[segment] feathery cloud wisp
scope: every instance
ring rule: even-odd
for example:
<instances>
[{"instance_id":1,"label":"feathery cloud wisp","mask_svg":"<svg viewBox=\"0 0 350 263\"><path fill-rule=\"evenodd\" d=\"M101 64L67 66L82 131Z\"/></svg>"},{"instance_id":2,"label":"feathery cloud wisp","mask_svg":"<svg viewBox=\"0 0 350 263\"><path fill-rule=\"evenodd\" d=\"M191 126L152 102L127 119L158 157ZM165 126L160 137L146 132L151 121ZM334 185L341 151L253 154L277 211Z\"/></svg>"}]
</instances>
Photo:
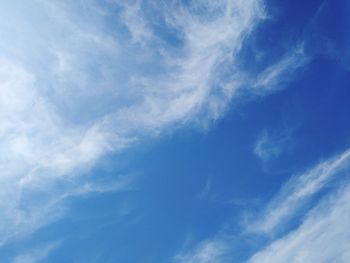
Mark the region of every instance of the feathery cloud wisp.
<instances>
[{"instance_id":1,"label":"feathery cloud wisp","mask_svg":"<svg viewBox=\"0 0 350 263\"><path fill-rule=\"evenodd\" d=\"M329 199L325 200L311 211L301 225L301 226L284 237L282 237L255 254L249 261L251 263L262 263L266 262L273 263L285 262L285 261L305 263L308 262L334 262L345 263L350 261L350 238L348 230L350 226L350 194L349 186L347 186Z\"/></svg>"},{"instance_id":2,"label":"feathery cloud wisp","mask_svg":"<svg viewBox=\"0 0 350 263\"><path fill-rule=\"evenodd\" d=\"M159 19L165 31L175 32L179 39L179 44L156 32L155 25L146 20L151 18L139 5L148 3L120 4L110 1L102 5L97 1L53 1L47 2L38 0L31 3L16 1L0 3L3 15L0 19L0 31L4 37L0 45L0 123L0 170L2 223L0 227L0 244L32 232L62 215L65 211L59 208L64 199L77 193L92 192L94 188L74 190L84 172L96 164L98 160L109 153L120 151L146 136L157 134L171 127L191 122L203 123L218 119L226 109L244 80L237 66L237 56L247 37L264 16L262 2L258 0L239 0L201 1L187 5L176 1L169 5L160 5L156 11L161 13ZM281 69L268 74L258 82L266 86L295 61L287 61ZM114 26L110 25L111 20L119 22ZM121 184L115 183L120 191ZM150 11L155 7L149 4ZM125 31L130 33L127 39Z\"/></svg>"},{"instance_id":3,"label":"feathery cloud wisp","mask_svg":"<svg viewBox=\"0 0 350 263\"><path fill-rule=\"evenodd\" d=\"M155 41L146 22L146 15L141 12L137 5L109 3L107 8L94 1L89 1L86 5L80 2L60 1L43 2L37 1L30 5L14 1L0 4L4 10L0 25L0 30L5 37L1 44L0 58L1 104L0 116L2 125L0 132L1 157L0 161L2 186L0 208L3 215L0 230L1 238L0 243L33 231L60 215L60 209L54 209L72 190L69 185L59 189L56 183L68 177L72 180L80 180L80 174L107 153L119 151L144 135L162 132L164 128L198 118L204 112L207 119L218 118L232 96L234 86L229 88L217 80L222 65L232 63L245 38L260 19L262 10L259 0L243 1L221 1L215 4L205 1L187 8L179 3L174 9L164 6L164 26L178 32L182 39L182 46L168 53L162 46L172 46L164 40L156 43L163 53L153 49L148 57L142 55L145 49L150 50L150 45L139 46L140 41L145 43ZM132 41L124 41L122 24L131 33ZM149 73L142 70L149 65L155 68L164 68L160 72ZM108 18L119 19L119 26L112 29L108 23ZM202 14L196 12L201 4L208 13ZM8 23L15 18L16 23ZM18 14L18 8L24 9ZM35 198L40 192L41 198ZM216 11L221 14L213 16Z\"/></svg>"},{"instance_id":4,"label":"feathery cloud wisp","mask_svg":"<svg viewBox=\"0 0 350 263\"><path fill-rule=\"evenodd\" d=\"M225 262L234 261L235 254L240 244L234 240L236 236L240 237L240 242L261 237L261 233L270 235L270 240L266 247L255 253L248 261L252 263L259 262L270 262L274 263L285 262L286 258L292 262L339 262L343 263L350 261L349 246L350 240L348 231L350 211L350 195L349 180L345 185L334 189L320 199L315 206L305 211L296 228L284 231L283 236L277 239L271 234L277 231L280 226L289 223L306 201L311 199L320 191L335 177L344 174L348 174L350 169L350 149L342 153L320 163L305 173L293 178L284 185L281 190L264 209L262 215L258 215L254 218L261 218L247 224L247 229L243 228L237 232L225 228L215 236L200 242L192 249L179 253L176 257L177 262Z\"/></svg>"},{"instance_id":5,"label":"feathery cloud wisp","mask_svg":"<svg viewBox=\"0 0 350 263\"><path fill-rule=\"evenodd\" d=\"M59 242L54 242L52 243L46 244L45 246L38 248L36 248L25 253L18 255L14 258L13 259L12 263L37 263L41 262L47 258L52 251L56 249L59 245Z\"/></svg>"},{"instance_id":6,"label":"feathery cloud wisp","mask_svg":"<svg viewBox=\"0 0 350 263\"><path fill-rule=\"evenodd\" d=\"M302 208L302 206L316 194L323 189L326 184L334 177L342 173L350 171L350 150L347 150L339 155L320 163L315 167L305 173L295 177L285 184L279 193L267 206L263 213L262 219L255 222L249 226L249 230L264 233L270 233L278 229L279 226L290 219L298 209Z\"/></svg>"}]
</instances>

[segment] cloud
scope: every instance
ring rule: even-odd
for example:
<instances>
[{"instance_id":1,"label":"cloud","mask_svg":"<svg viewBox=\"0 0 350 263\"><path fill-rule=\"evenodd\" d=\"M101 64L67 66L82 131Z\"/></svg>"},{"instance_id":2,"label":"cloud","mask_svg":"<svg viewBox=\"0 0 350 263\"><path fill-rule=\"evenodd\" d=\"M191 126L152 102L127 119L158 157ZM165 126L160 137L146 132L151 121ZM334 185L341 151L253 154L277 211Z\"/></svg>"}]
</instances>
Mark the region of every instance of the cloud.
<instances>
[{"instance_id":1,"label":"cloud","mask_svg":"<svg viewBox=\"0 0 350 263\"><path fill-rule=\"evenodd\" d=\"M52 251L56 249L59 245L59 242L54 242L41 247L39 247L22 254L16 256L12 261L12 263L37 263L41 262L47 258Z\"/></svg>"},{"instance_id":2,"label":"cloud","mask_svg":"<svg viewBox=\"0 0 350 263\"><path fill-rule=\"evenodd\" d=\"M289 142L291 136L290 131L285 131L278 133L272 133L267 130L264 130L259 137L255 144L254 151L255 155L265 162L275 158L279 157L282 152L286 150L287 146L286 144Z\"/></svg>"},{"instance_id":3,"label":"cloud","mask_svg":"<svg viewBox=\"0 0 350 263\"><path fill-rule=\"evenodd\" d=\"M107 134L100 132L96 126L84 127L65 125L64 121L51 105L39 93L35 85L35 76L16 64L8 61L0 61L0 78L2 89L0 100L2 106L0 115L2 126L0 133L0 140L1 152L0 163L1 175L0 179L2 188L0 206L2 213L2 223L0 228L1 236L0 243L4 242L11 237L21 235L25 232L30 232L38 227L45 221L50 221L59 214L60 209L50 210L53 206L63 199L64 192L75 185L67 182L66 189L57 188L59 183L69 178L73 181L79 172L93 165L101 154L110 151L111 147L107 143ZM50 192L58 194L52 197ZM39 200L37 195L42 195Z\"/></svg>"},{"instance_id":4,"label":"cloud","mask_svg":"<svg viewBox=\"0 0 350 263\"><path fill-rule=\"evenodd\" d=\"M228 243L224 242L219 239L214 239L212 240L207 240L202 242L196 247L194 251L180 252L175 258L175 262L182 263L219 263L223 261L226 256L226 254L229 250Z\"/></svg>"},{"instance_id":5,"label":"cloud","mask_svg":"<svg viewBox=\"0 0 350 263\"><path fill-rule=\"evenodd\" d=\"M267 262L271 263L286 262L286 258L290 262L306 263L307 262L334 262L345 263L350 261L350 237L348 229L350 228L350 222L348 219L350 215L350 188L348 186L321 203L307 214L306 218L298 228L287 235L275 241L254 255L249 261L251 263L257 262L262 263Z\"/></svg>"},{"instance_id":6,"label":"cloud","mask_svg":"<svg viewBox=\"0 0 350 263\"><path fill-rule=\"evenodd\" d=\"M292 177L282 188L278 194L273 199L264 209L263 214L259 216L260 219L252 224L249 223L249 231L253 231L270 234L277 230L282 225L292 218L295 214L299 210L318 193L335 177L348 172L350 168L350 150L347 150L342 153L334 157L320 163L308 171L300 175Z\"/></svg>"},{"instance_id":7,"label":"cloud","mask_svg":"<svg viewBox=\"0 0 350 263\"><path fill-rule=\"evenodd\" d=\"M151 39L155 38L151 28L147 23L146 19L143 16L141 9L141 4L142 5L140 1L137 1L133 3L125 2L121 4L123 8L121 19L127 28L131 36L132 41L139 44L144 45L150 42Z\"/></svg>"},{"instance_id":8,"label":"cloud","mask_svg":"<svg viewBox=\"0 0 350 263\"><path fill-rule=\"evenodd\" d=\"M273 157L277 157L280 154L281 150L279 146L272 143L271 142L268 134L266 129L257 141L256 144L254 148L254 152L259 158L263 160L267 160Z\"/></svg>"},{"instance_id":9,"label":"cloud","mask_svg":"<svg viewBox=\"0 0 350 263\"><path fill-rule=\"evenodd\" d=\"M273 64L269 66L258 75L253 86L256 92L265 95L266 93L282 89L287 84L293 79L298 71L303 68L308 63L310 59L305 53L304 48L304 44L302 43L297 45L284 55L283 57Z\"/></svg>"},{"instance_id":10,"label":"cloud","mask_svg":"<svg viewBox=\"0 0 350 263\"><path fill-rule=\"evenodd\" d=\"M229 222L213 237L200 242L191 249L180 252L175 258L180 263L203 262L235 262L239 256L240 249L253 251L267 242L267 245L251 255L247 262L268 262L275 263L288 261L301 263L308 262L348 262L350 258L349 250L350 238L348 231L350 211L350 186L348 180L341 180L342 184L323 194L320 198L316 200L315 205L304 210L300 219L294 219L305 203L326 187L333 177L349 174L350 165L350 149L320 163L303 174L294 177L283 185L279 193L264 207L262 213L254 215L254 220L248 220L245 226L235 227L228 227L236 222ZM284 231L280 231L282 227L293 221L297 227L291 228L284 228ZM262 234L268 237L263 242ZM274 234L279 231L278 235Z\"/></svg>"},{"instance_id":11,"label":"cloud","mask_svg":"<svg viewBox=\"0 0 350 263\"><path fill-rule=\"evenodd\" d=\"M135 143L188 123L195 123L203 126L221 117L245 81L245 74L239 70L238 55L248 37L264 16L263 4L260 0L223 1L202 1L186 4L176 1L156 7L145 2L128 2L121 5L113 1L101 2L92 0L84 1L45 1L37 0L31 3L15 1L1 3L0 31L3 37L0 46L0 120L1 124L0 131L0 209L2 216L0 230L0 245L29 234L65 214L63 203L66 198L94 191L100 192L110 188L90 186L84 189L76 185L87 185L83 175L102 158L109 154L119 152ZM287 58L262 74L255 86L265 86L278 83L278 76L294 65L295 60ZM157 14L164 33L156 33L155 24L147 21ZM129 189L117 177L114 190ZM167 37L170 32L178 37L179 43Z\"/></svg>"}]
</instances>

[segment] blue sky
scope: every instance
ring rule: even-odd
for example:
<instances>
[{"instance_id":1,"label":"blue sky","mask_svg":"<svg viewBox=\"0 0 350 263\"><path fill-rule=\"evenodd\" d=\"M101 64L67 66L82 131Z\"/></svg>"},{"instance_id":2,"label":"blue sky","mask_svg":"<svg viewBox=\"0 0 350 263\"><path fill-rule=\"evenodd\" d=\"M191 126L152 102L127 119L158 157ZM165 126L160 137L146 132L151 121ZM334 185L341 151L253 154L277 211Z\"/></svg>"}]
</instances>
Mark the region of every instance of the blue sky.
<instances>
[{"instance_id":1,"label":"blue sky","mask_svg":"<svg viewBox=\"0 0 350 263\"><path fill-rule=\"evenodd\" d=\"M89 0L70 1L15 0L0 2L0 223L0 262L17 263L57 262L179 263L350 262L350 120L350 3L345 0L220 0L216 1L198 0L141 1Z\"/></svg>"}]
</instances>

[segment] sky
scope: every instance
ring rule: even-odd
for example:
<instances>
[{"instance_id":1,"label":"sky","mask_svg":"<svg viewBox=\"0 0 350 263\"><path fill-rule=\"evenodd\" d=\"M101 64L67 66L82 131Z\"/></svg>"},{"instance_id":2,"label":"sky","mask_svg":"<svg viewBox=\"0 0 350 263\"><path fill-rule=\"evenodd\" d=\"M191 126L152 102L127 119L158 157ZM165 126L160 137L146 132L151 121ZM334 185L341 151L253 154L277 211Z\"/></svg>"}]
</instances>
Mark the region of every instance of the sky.
<instances>
[{"instance_id":1,"label":"sky","mask_svg":"<svg viewBox=\"0 0 350 263\"><path fill-rule=\"evenodd\" d=\"M0 263L81 263L269 263L350 262L350 2L345 0L158 0L76 0L2 0L0 7Z\"/></svg>"}]
</instances>

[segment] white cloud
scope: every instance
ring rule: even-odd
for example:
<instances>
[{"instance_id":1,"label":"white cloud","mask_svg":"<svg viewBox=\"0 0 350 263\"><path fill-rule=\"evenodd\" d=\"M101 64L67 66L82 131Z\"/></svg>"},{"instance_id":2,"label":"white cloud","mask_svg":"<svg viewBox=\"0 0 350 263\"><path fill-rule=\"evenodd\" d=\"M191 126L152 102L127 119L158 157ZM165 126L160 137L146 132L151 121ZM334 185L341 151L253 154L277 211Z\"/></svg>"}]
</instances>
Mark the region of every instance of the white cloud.
<instances>
[{"instance_id":1,"label":"white cloud","mask_svg":"<svg viewBox=\"0 0 350 263\"><path fill-rule=\"evenodd\" d=\"M141 11L141 1L135 1L134 3L126 2L121 3L123 10L121 19L126 26L130 34L133 42L138 43L142 45L146 45L152 39L155 37L150 27L145 20Z\"/></svg>"},{"instance_id":2,"label":"white cloud","mask_svg":"<svg viewBox=\"0 0 350 263\"><path fill-rule=\"evenodd\" d=\"M263 214L258 217L261 218L253 223L249 222L249 231L271 234L293 217L297 211L303 207L303 205L323 189L332 178L350 170L350 150L346 150L346 151L328 160L322 162L303 174L294 177L284 185L279 193L267 206L264 210Z\"/></svg>"},{"instance_id":3,"label":"white cloud","mask_svg":"<svg viewBox=\"0 0 350 263\"><path fill-rule=\"evenodd\" d=\"M43 262L49 255L49 254L59 246L59 242L54 242L41 247L39 247L22 254L16 256L12 261L12 263L36 263Z\"/></svg>"},{"instance_id":4,"label":"white cloud","mask_svg":"<svg viewBox=\"0 0 350 263\"><path fill-rule=\"evenodd\" d=\"M153 42L155 37L151 25L146 22L147 17L140 7L141 2L125 5L119 16L113 12L121 6L111 1L103 7L96 1L48 1L37 0L30 3L19 1L1 2L0 32L3 40L0 44L0 172L0 210L2 215L0 230L0 244L32 232L64 214L64 209L61 205L65 198L82 192L101 191L106 188L73 189L78 183L85 180L80 176L106 154L120 151L146 136L157 134L172 127L189 122L205 123L220 118L244 80L236 65L237 55L248 36L263 17L264 10L260 0L201 1L186 7L179 3L164 5L159 9L163 12L164 26L178 33L182 45L173 48L166 40ZM266 85L266 80L277 79L279 72L284 72L293 62L281 62L282 70L272 70L259 80L260 85ZM125 39L120 26L124 24L131 34L131 39ZM224 74L229 67L229 78ZM118 181L116 189L121 189Z\"/></svg>"},{"instance_id":5,"label":"white cloud","mask_svg":"<svg viewBox=\"0 0 350 263\"><path fill-rule=\"evenodd\" d=\"M350 188L348 186L334 196L324 201L311 211L301 225L301 226L287 235L273 242L273 243L257 253L248 261L251 263L262 263L266 262L270 263L289 262L299 263L316 262L324 263L329 262L334 262L345 263L350 261L350 235L349 231L350 225Z\"/></svg>"},{"instance_id":6,"label":"white cloud","mask_svg":"<svg viewBox=\"0 0 350 263\"><path fill-rule=\"evenodd\" d=\"M282 154L283 151L287 150L287 143L289 142L290 138L290 131L285 131L277 133L277 132L273 133L268 131L269 130L264 130L259 137L255 144L254 151L254 152L261 160L265 162L278 157Z\"/></svg>"},{"instance_id":7,"label":"white cloud","mask_svg":"<svg viewBox=\"0 0 350 263\"><path fill-rule=\"evenodd\" d=\"M275 91L281 89L294 78L296 73L302 68L306 65L310 58L307 57L305 53L303 44L299 44L294 48L290 51L285 54L283 58L279 60L275 63L269 66L262 72L258 75L257 79L254 84L253 87L258 94L260 93L264 95L268 92Z\"/></svg>"},{"instance_id":8,"label":"white cloud","mask_svg":"<svg viewBox=\"0 0 350 263\"><path fill-rule=\"evenodd\" d=\"M181 252L175 257L175 261L179 263L218 263L223 262L227 252L229 251L229 247L227 243L219 239L214 239L212 240L208 240L201 242L192 252L192 250L185 252Z\"/></svg>"},{"instance_id":9,"label":"white cloud","mask_svg":"<svg viewBox=\"0 0 350 263\"><path fill-rule=\"evenodd\" d=\"M350 170L350 149L342 153L320 163L305 173L293 178L284 185L281 190L264 209L262 214L254 214L255 221L247 221L246 227L236 232L226 225L218 234L199 243L192 249L181 252L174 258L180 263L203 262L234 262L237 257L236 253L243 246L245 250L253 243L255 247L259 244L262 234L267 235L269 242L266 247L252 255L248 262L255 263L269 262L273 263L286 262L300 263L313 262L338 262L343 263L350 261L350 235L348 230L350 226L349 220L350 212L350 189L349 180L339 178L342 184L330 192L326 192L316 204L308 210L304 210L301 218L294 222L298 226L294 229L284 228L283 236L273 234L292 220L302 206L319 192L326 187L333 177L348 174Z\"/></svg>"}]
</instances>

